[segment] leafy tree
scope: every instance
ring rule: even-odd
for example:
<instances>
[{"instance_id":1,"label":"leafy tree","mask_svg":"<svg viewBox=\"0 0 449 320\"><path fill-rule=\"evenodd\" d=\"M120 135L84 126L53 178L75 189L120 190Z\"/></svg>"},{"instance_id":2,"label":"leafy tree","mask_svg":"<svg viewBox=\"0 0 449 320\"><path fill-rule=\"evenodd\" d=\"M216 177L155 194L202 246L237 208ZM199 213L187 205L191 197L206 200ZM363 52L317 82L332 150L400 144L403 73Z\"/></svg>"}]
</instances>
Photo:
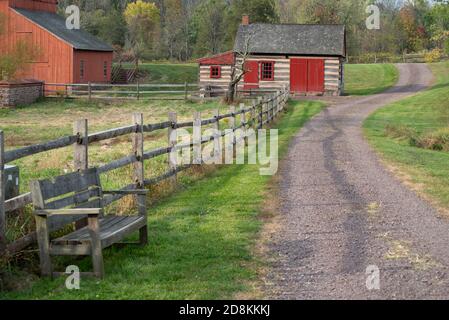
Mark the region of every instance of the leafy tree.
<instances>
[{"instance_id":1,"label":"leafy tree","mask_svg":"<svg viewBox=\"0 0 449 320\"><path fill-rule=\"evenodd\" d=\"M154 3L148 3L140 0L128 4L124 12L125 20L128 26L128 45L137 61L145 57L149 58L154 57L157 49L156 44L160 35L160 12Z\"/></svg>"}]
</instances>

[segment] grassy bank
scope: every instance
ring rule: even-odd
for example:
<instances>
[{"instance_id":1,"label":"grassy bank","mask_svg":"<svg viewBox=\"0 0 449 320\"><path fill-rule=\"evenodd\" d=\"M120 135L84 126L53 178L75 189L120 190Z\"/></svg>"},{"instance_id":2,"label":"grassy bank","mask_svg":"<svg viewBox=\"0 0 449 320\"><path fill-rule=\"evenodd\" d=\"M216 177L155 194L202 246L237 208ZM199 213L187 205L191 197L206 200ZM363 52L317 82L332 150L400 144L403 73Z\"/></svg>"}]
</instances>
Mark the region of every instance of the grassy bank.
<instances>
[{"instance_id":1,"label":"grassy bank","mask_svg":"<svg viewBox=\"0 0 449 320\"><path fill-rule=\"evenodd\" d=\"M235 293L250 290L248 283L257 278L256 269L260 262L253 256L252 251L261 223L258 218L266 189L271 177L259 176L259 165L230 165L211 172L204 178L197 181L188 177L181 179L181 190L174 195L164 199L149 210L150 245L144 248L130 247L120 250L108 249L105 255L106 277L105 281L82 280L80 291L70 291L65 288L63 279L52 280L38 279L34 276L23 279L24 275L16 274L13 283L30 283L18 291L0 294L2 298L9 299L209 299L232 298ZM281 155L285 153L290 139L305 122L322 109L323 105L315 102L290 102L288 111L277 125L280 129L279 143ZM65 265L77 263L84 270L90 267L89 259L77 261L63 259L58 261L58 267L63 269Z\"/></svg>"},{"instance_id":2,"label":"grassy bank","mask_svg":"<svg viewBox=\"0 0 449 320\"><path fill-rule=\"evenodd\" d=\"M399 73L395 66L391 64L345 64L345 93L348 95L368 95L382 92L391 87L398 81Z\"/></svg>"},{"instance_id":3,"label":"grassy bank","mask_svg":"<svg viewBox=\"0 0 449 320\"><path fill-rule=\"evenodd\" d=\"M418 191L436 201L441 207L449 209L449 81L449 62L429 65L437 80L436 84L430 89L417 95L393 104L379 110L370 117L365 124L365 133L371 143L382 155L387 161L397 167L403 178L409 182Z\"/></svg>"},{"instance_id":4,"label":"grassy bank","mask_svg":"<svg viewBox=\"0 0 449 320\"><path fill-rule=\"evenodd\" d=\"M145 72L146 76L143 80L143 82L147 83L164 84L164 83L171 84L182 84L186 82L190 84L196 84L198 81L198 75L199 73L198 64L194 63L182 64L184 63L143 63L139 65L139 69Z\"/></svg>"}]
</instances>

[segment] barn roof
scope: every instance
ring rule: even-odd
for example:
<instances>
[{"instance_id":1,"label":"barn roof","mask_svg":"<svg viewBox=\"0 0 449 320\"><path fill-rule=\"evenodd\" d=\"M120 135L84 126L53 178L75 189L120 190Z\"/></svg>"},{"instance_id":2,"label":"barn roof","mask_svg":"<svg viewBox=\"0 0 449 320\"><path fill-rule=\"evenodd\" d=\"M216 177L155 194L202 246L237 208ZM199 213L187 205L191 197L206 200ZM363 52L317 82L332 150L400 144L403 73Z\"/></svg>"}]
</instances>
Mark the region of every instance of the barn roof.
<instances>
[{"instance_id":1,"label":"barn roof","mask_svg":"<svg viewBox=\"0 0 449 320\"><path fill-rule=\"evenodd\" d=\"M33 11L24 9L14 8L14 10L23 16L72 46L74 49L94 51L113 51L112 47L90 34L82 30L70 30L66 28L66 20L62 17L53 13L42 11Z\"/></svg>"},{"instance_id":2,"label":"barn roof","mask_svg":"<svg viewBox=\"0 0 449 320\"><path fill-rule=\"evenodd\" d=\"M346 56L345 39L345 25L326 25L296 24L262 24L256 23L248 25L240 25L236 38L234 52L244 52L247 40L250 39L249 46L249 51L252 53L264 54L309 55Z\"/></svg>"}]
</instances>

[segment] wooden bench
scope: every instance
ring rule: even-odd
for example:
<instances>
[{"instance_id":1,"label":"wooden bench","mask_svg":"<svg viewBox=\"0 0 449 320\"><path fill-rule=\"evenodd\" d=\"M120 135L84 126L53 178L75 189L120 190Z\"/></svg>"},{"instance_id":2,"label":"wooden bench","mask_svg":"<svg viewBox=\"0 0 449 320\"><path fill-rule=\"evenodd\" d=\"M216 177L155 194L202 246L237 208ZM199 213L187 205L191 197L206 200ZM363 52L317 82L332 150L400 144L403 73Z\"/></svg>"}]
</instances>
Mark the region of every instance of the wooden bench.
<instances>
[{"instance_id":1,"label":"wooden bench","mask_svg":"<svg viewBox=\"0 0 449 320\"><path fill-rule=\"evenodd\" d=\"M140 230L140 245L146 245L148 241L146 198L147 190L106 191L102 190L98 170L94 168L78 173L73 173L61 176L49 180L31 181L31 189L36 225L42 276L53 276L61 274L52 270L51 256L62 255L91 255L94 269L93 275L102 278L104 273L102 250L121 241L132 233ZM103 215L103 195L137 195L138 215L134 216ZM78 221L84 221L87 217L87 225L71 233L55 239L50 239L50 233L61 229Z\"/></svg>"}]
</instances>

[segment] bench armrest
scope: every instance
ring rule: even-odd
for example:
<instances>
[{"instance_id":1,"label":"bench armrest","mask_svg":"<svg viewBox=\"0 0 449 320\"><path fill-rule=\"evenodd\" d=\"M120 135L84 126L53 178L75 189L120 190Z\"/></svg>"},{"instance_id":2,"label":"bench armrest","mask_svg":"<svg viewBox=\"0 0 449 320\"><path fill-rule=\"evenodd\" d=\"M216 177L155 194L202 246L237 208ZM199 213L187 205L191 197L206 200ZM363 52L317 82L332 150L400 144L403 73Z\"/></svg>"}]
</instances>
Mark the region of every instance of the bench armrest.
<instances>
[{"instance_id":1,"label":"bench armrest","mask_svg":"<svg viewBox=\"0 0 449 320\"><path fill-rule=\"evenodd\" d=\"M45 210L35 210L34 213L35 215L40 216L46 217L58 215L74 216L79 215L85 215L98 216L102 214L103 213L103 209L99 208L86 208L84 209L67 209Z\"/></svg>"},{"instance_id":2,"label":"bench armrest","mask_svg":"<svg viewBox=\"0 0 449 320\"><path fill-rule=\"evenodd\" d=\"M138 189L134 190L115 190L103 191L103 194L108 194L129 195L147 195L149 192L149 190L145 189Z\"/></svg>"}]
</instances>

